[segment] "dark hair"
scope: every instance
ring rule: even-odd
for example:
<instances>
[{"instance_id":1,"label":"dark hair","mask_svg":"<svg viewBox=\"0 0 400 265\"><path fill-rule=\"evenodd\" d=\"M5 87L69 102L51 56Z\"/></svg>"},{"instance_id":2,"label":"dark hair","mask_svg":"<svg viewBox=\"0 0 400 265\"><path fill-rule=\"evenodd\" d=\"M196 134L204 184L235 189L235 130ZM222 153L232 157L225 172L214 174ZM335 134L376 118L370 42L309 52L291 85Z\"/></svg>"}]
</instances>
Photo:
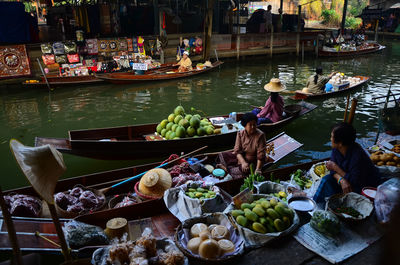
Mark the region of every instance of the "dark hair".
<instances>
[{"instance_id":1,"label":"dark hair","mask_svg":"<svg viewBox=\"0 0 400 265\"><path fill-rule=\"evenodd\" d=\"M268 7L268 10L272 9L272 6L270 5L268 5L267 9Z\"/></svg>"},{"instance_id":2,"label":"dark hair","mask_svg":"<svg viewBox=\"0 0 400 265\"><path fill-rule=\"evenodd\" d=\"M314 76L314 84L317 84L318 79L318 75L322 75L322 69L321 67L317 67L316 70L316 74Z\"/></svg>"},{"instance_id":3,"label":"dark hair","mask_svg":"<svg viewBox=\"0 0 400 265\"><path fill-rule=\"evenodd\" d=\"M332 130L333 136L333 141L336 143L341 143L346 146L349 146L355 143L356 135L356 131L354 127L350 124L348 123L342 122L333 126Z\"/></svg>"},{"instance_id":4,"label":"dark hair","mask_svg":"<svg viewBox=\"0 0 400 265\"><path fill-rule=\"evenodd\" d=\"M258 119L257 117L254 113L250 112L246 113L242 116L241 122L240 120L242 126L244 127L246 126L248 122L252 121L256 121L256 123Z\"/></svg>"},{"instance_id":5,"label":"dark hair","mask_svg":"<svg viewBox=\"0 0 400 265\"><path fill-rule=\"evenodd\" d=\"M272 92L270 93L271 101L272 102L276 103L278 99L279 93L277 92Z\"/></svg>"}]
</instances>

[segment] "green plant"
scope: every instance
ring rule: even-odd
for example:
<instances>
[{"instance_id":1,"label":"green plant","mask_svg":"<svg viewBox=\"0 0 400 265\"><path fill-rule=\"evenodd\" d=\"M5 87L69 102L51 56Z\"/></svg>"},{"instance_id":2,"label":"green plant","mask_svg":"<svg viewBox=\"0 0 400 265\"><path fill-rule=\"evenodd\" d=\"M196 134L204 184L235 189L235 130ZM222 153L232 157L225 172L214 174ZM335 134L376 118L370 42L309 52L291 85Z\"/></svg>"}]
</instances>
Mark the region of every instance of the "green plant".
<instances>
[{"instance_id":1,"label":"green plant","mask_svg":"<svg viewBox=\"0 0 400 265\"><path fill-rule=\"evenodd\" d=\"M338 14L337 14L335 10L325 9L321 12L322 22L324 24L329 25L336 26L339 24L340 18Z\"/></svg>"},{"instance_id":2,"label":"green plant","mask_svg":"<svg viewBox=\"0 0 400 265\"><path fill-rule=\"evenodd\" d=\"M347 17L346 16L345 26L346 28L350 28L355 29L359 27L362 23L362 19L361 18Z\"/></svg>"}]
</instances>

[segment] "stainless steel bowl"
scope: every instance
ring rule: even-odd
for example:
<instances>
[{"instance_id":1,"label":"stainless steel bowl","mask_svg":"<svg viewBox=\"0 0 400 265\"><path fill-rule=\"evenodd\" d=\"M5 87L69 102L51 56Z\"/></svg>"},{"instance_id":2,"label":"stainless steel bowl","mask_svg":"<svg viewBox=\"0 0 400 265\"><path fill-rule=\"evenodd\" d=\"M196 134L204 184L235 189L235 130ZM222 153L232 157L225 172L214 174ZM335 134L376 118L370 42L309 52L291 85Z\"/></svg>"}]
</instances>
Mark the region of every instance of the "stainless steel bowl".
<instances>
[{"instance_id":1,"label":"stainless steel bowl","mask_svg":"<svg viewBox=\"0 0 400 265\"><path fill-rule=\"evenodd\" d=\"M297 197L293 197L288 200L288 205L292 208L297 211L304 212L308 212L313 211L316 207L316 202L311 199L305 196L295 196Z\"/></svg>"}]
</instances>

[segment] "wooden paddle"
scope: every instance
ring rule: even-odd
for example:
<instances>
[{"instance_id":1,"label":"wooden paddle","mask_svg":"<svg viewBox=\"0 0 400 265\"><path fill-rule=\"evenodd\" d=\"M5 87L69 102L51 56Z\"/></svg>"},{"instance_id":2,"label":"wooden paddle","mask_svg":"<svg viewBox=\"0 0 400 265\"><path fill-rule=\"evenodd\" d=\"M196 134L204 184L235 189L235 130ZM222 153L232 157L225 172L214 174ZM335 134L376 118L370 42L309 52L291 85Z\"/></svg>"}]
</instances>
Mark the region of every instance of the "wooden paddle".
<instances>
[{"instance_id":1,"label":"wooden paddle","mask_svg":"<svg viewBox=\"0 0 400 265\"><path fill-rule=\"evenodd\" d=\"M148 172L149 171L146 171L132 177L127 178L111 186L100 190L102 192L105 194L106 193L111 189L119 186L126 183L141 177L142 176ZM187 157L202 150L206 149L209 146L204 146L202 147L197 149L191 152L181 156L166 163L164 163L154 168L160 168L173 163L179 160Z\"/></svg>"}]
</instances>

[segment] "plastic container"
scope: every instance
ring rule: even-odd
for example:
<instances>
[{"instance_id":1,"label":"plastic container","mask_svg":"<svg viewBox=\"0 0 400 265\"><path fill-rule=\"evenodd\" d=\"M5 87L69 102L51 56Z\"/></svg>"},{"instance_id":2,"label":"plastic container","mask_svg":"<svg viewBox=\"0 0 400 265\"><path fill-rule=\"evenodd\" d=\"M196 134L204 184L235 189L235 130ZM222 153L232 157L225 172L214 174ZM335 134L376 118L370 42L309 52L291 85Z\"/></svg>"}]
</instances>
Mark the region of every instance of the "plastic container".
<instances>
[{"instance_id":1,"label":"plastic container","mask_svg":"<svg viewBox=\"0 0 400 265\"><path fill-rule=\"evenodd\" d=\"M371 187L364 187L362 190L361 194L363 195L372 201L376 200L375 199L376 194L377 190L377 188Z\"/></svg>"},{"instance_id":2,"label":"plastic container","mask_svg":"<svg viewBox=\"0 0 400 265\"><path fill-rule=\"evenodd\" d=\"M214 169L212 173L214 177L215 176L217 178L223 178L225 175L225 171L223 169L217 168L218 169Z\"/></svg>"}]
</instances>

